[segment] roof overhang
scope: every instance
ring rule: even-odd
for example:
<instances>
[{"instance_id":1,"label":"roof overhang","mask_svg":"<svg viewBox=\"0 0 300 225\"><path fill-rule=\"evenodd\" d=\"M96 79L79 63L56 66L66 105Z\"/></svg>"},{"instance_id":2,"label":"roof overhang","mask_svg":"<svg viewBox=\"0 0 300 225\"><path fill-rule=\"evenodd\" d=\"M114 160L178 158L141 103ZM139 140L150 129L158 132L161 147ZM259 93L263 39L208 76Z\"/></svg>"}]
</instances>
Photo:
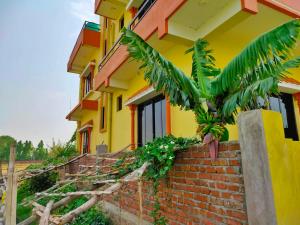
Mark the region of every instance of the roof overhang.
<instances>
[{"instance_id":1,"label":"roof overhang","mask_svg":"<svg viewBox=\"0 0 300 225\"><path fill-rule=\"evenodd\" d=\"M98 109L98 101L94 100L82 100L79 104L75 106L73 110L66 116L66 120L67 119L71 121L79 121L81 118L84 112L88 110L93 111L97 111Z\"/></svg>"}]
</instances>

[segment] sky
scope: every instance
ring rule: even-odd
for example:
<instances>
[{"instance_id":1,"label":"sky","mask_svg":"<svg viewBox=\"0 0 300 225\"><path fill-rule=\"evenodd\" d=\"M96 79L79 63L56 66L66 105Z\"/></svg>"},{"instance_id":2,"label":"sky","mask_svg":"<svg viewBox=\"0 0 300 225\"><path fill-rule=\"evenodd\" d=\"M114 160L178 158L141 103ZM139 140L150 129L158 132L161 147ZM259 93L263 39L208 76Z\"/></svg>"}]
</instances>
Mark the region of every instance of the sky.
<instances>
[{"instance_id":1,"label":"sky","mask_svg":"<svg viewBox=\"0 0 300 225\"><path fill-rule=\"evenodd\" d=\"M78 102L78 90L79 78L77 74L68 73L66 69L68 60L82 26L85 20L98 22L98 16L94 14L94 0L0 0L0 106L0 135L9 135L19 140L31 140L35 146L41 139L48 145L52 145L52 140L64 142L69 140L76 128L76 123L68 121L64 118Z\"/></svg>"}]
</instances>

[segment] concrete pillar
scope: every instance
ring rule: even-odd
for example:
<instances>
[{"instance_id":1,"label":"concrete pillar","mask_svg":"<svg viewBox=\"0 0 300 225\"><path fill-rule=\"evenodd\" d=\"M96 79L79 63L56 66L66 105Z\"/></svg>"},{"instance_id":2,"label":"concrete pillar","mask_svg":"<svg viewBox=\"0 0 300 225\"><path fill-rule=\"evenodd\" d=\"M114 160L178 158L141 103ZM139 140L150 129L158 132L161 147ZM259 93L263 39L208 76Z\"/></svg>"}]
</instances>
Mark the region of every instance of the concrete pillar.
<instances>
[{"instance_id":1,"label":"concrete pillar","mask_svg":"<svg viewBox=\"0 0 300 225\"><path fill-rule=\"evenodd\" d=\"M239 136L239 140L241 148L242 164L246 197L246 202L249 225L277 225L276 213L275 209L270 170L266 142L264 127L263 128L262 110L254 110L252 111L240 113L238 118Z\"/></svg>"}]
</instances>

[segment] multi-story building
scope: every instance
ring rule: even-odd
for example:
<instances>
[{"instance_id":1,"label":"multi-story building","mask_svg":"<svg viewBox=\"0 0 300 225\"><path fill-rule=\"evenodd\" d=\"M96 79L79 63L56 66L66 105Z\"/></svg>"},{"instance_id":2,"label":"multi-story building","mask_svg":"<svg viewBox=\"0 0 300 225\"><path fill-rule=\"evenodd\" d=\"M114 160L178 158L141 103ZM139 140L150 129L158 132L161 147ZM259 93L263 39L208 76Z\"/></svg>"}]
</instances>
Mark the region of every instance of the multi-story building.
<instances>
[{"instance_id":1,"label":"multi-story building","mask_svg":"<svg viewBox=\"0 0 300 225\"><path fill-rule=\"evenodd\" d=\"M133 150L137 145L142 145L154 138L169 134L188 137L196 135L196 123L192 112L181 111L178 107L171 106L167 98L160 93L155 92L144 80L138 63L130 59L126 47L119 44L121 28L126 27L132 29L172 62L187 74L191 73L191 55L183 54L199 37L208 40L216 58L217 66L222 68L252 40L259 35L277 26L294 18L300 17L300 2L296 0L95 0L95 13L100 15L100 25L89 22L85 22L70 57L68 64L68 72L79 74L80 78L79 91L79 103L67 116L68 120L77 121L77 138L78 148L82 153L87 152L95 153L97 145L104 144L108 145L108 151L116 151L130 145ZM271 97L271 109L282 112L286 137L298 140L300 132L300 69L295 69L289 77L280 83L281 98ZM237 126L229 126L230 139L238 139ZM294 53L300 55L300 47L297 47Z\"/></svg>"}]
</instances>

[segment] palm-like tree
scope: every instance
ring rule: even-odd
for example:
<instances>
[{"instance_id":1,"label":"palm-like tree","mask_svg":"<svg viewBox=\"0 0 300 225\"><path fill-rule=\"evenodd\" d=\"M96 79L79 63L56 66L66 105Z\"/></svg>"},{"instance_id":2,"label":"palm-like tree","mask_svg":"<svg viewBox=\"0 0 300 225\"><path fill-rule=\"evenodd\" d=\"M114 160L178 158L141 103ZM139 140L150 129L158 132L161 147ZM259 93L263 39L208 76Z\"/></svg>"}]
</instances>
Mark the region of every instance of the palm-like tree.
<instances>
[{"instance_id":1,"label":"palm-like tree","mask_svg":"<svg viewBox=\"0 0 300 225\"><path fill-rule=\"evenodd\" d=\"M259 108L257 101L258 97L265 99L266 107L268 104L267 97L274 94L278 94L278 82L288 73L288 69L300 66L300 57L291 58L291 50L295 47L300 31L300 20L292 20L262 35L253 41L246 47L222 69L216 67L214 58L206 40L200 39L194 43L193 47L187 50L186 53L192 53L192 71L191 76L188 76L148 44L144 40L131 30L124 29L121 44L126 45L132 58L142 63L140 68L144 70L144 77L149 83L153 85L156 91L161 91L169 97L171 104L180 106L182 109L191 110L195 113L197 123L199 124L199 132L204 141L213 145L217 145L219 140L228 138L228 133L224 125L236 123L234 118L238 108L243 111Z\"/></svg>"}]
</instances>

